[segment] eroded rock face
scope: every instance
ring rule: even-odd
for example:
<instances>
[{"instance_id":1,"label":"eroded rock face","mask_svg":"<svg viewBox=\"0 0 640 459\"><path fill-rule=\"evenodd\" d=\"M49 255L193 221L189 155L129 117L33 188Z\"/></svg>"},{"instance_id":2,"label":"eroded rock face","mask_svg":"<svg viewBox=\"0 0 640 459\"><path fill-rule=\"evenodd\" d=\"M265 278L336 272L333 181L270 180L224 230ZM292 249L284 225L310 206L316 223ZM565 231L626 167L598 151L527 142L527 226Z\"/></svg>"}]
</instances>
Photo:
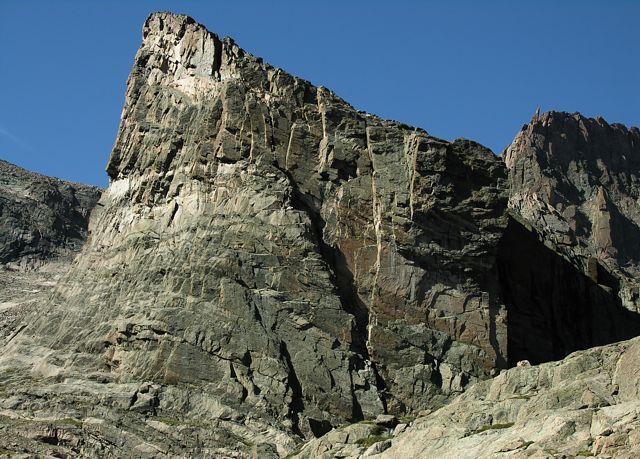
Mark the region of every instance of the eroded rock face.
<instances>
[{"instance_id":1,"label":"eroded rock face","mask_svg":"<svg viewBox=\"0 0 640 459\"><path fill-rule=\"evenodd\" d=\"M45 306L46 314L34 315L1 351L0 369L0 439L12 439L11 450L41 454L176 456L274 457L292 452L304 438L320 436L339 424L375 418L382 419L381 429L356 426L337 438L355 454L364 451L367 435L397 433L379 414L404 415L438 407L495 370L512 365L514 343L521 345L517 355L539 363L597 343L591 329L602 317L615 330L596 336L607 342L616 337L617 317L598 307L618 302L618 293L556 247L555 229L533 225L517 189L515 152L506 162L512 174L511 215L507 210L509 190L506 164L482 146L464 139L449 143L429 136L425 131L356 111L330 91L284 73L242 50L229 37L222 40L188 17L162 13L149 17L129 81L120 128L107 168L111 182L91 220L91 236L82 253ZM527 313L544 319L533 340L539 356L522 344L530 328ZM592 314L575 325L568 336L558 336L575 310L585 307ZM549 260L562 275L531 276L539 267L530 260ZM560 303L577 295L587 295L579 306L568 310ZM392 445L386 439L366 453L377 454ZM560 323L553 322L554 314L568 312ZM314 445L326 453L326 438ZM530 301L530 291L544 292Z\"/></svg>"},{"instance_id":2,"label":"eroded rock face","mask_svg":"<svg viewBox=\"0 0 640 459\"><path fill-rule=\"evenodd\" d=\"M48 312L10 342L1 365L28 368L44 382L48 378L99 381L131 393L130 382L155 384L153 403L143 402L142 412L226 423L224 428L254 442L258 430L284 452L291 444L276 435L320 435L338 423L389 412L401 413L436 405L505 362L505 312L500 300L495 266L496 246L506 221L505 167L490 151L471 141L444 142L429 136L427 132L358 112L332 93L262 63L228 39L221 40L188 17L154 13L144 25L144 39L129 80L121 125L107 169L111 182L91 223L92 235L79 260L52 298ZM74 395L43 385L40 389L67 406L75 405ZM12 405L12 410L48 410L25 396ZM221 406L213 412L189 401L199 396ZM140 396L126 395L132 407L137 406ZM242 446L229 440L232 450Z\"/></svg>"},{"instance_id":3,"label":"eroded rock face","mask_svg":"<svg viewBox=\"0 0 640 459\"><path fill-rule=\"evenodd\" d=\"M593 119L577 114L550 112L536 117L524 127L503 155L509 171L511 188L509 207L542 233L548 244L597 282L612 285L627 309L637 312L639 301L637 279L639 274L640 248L640 208L637 203L640 196L640 131L636 128L627 128L619 124L609 124L601 118Z\"/></svg>"},{"instance_id":4,"label":"eroded rock face","mask_svg":"<svg viewBox=\"0 0 640 459\"><path fill-rule=\"evenodd\" d=\"M74 254L79 251L87 236L87 230L90 213L98 201L101 191L95 187L67 182L27 171L0 159L0 264L10 263L11 268L26 269L36 267L48 258Z\"/></svg>"},{"instance_id":5,"label":"eroded rock face","mask_svg":"<svg viewBox=\"0 0 640 459\"><path fill-rule=\"evenodd\" d=\"M30 172L4 161L0 160L0 345L16 333L24 316L30 312L41 308L56 282L69 267L71 261L86 240L89 215L99 199L101 191L97 188L68 182Z\"/></svg>"},{"instance_id":6,"label":"eroded rock face","mask_svg":"<svg viewBox=\"0 0 640 459\"><path fill-rule=\"evenodd\" d=\"M504 457L516 458L539 457L636 457L640 451L640 400L638 392L639 382L637 369L640 362L640 339L636 339L576 353L559 362L513 368L488 381L479 382L448 405L434 412L389 429L366 430L357 425L335 430L323 438L310 441L295 457L303 458L364 457L387 458L421 457L470 459Z\"/></svg>"}]
</instances>

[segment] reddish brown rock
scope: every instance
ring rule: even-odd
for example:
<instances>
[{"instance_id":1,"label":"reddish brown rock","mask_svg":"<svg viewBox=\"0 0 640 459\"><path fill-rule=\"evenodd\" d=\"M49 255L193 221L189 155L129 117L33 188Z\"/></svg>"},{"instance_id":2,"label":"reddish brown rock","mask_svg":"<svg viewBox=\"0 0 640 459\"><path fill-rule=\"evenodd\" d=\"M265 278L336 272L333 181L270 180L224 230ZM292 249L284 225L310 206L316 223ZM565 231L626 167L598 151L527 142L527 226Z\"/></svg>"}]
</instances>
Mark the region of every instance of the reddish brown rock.
<instances>
[{"instance_id":1,"label":"reddish brown rock","mask_svg":"<svg viewBox=\"0 0 640 459\"><path fill-rule=\"evenodd\" d=\"M640 197L640 131L636 128L628 128L619 124L609 124L601 118L588 118L576 113L549 112L537 117L524 127L503 155L509 173L511 188L509 207L533 225L556 251L586 272L597 263L600 267L600 284L612 284L605 278L610 277L620 286L608 285L614 288L627 309L637 312L639 304L638 287L640 252L640 208L638 204Z\"/></svg>"}]
</instances>

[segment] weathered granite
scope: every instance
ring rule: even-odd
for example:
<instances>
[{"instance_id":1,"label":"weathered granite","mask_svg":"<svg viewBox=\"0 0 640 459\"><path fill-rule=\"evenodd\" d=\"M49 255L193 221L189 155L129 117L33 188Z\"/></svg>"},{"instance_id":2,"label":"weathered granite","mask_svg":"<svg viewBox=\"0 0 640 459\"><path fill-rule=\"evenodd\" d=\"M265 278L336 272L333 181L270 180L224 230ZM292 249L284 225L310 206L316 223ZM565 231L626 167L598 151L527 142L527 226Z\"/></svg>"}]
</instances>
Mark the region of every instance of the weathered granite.
<instances>
[{"instance_id":1,"label":"weathered granite","mask_svg":"<svg viewBox=\"0 0 640 459\"><path fill-rule=\"evenodd\" d=\"M64 181L24 170L0 159L0 264L16 269L31 269L38 266L51 257L70 256L79 251L87 236L87 228L90 214L99 199L101 190L95 187Z\"/></svg>"},{"instance_id":2,"label":"weathered granite","mask_svg":"<svg viewBox=\"0 0 640 459\"><path fill-rule=\"evenodd\" d=\"M640 455L640 376L637 370L640 363L640 337L632 340L576 353L559 362L547 363L539 366L517 367L504 372L492 380L478 383L447 406L426 416L419 417L395 437L386 439L381 452L367 457L392 458L422 457L429 458L548 458L573 457L631 458ZM337 449L332 457L365 457L361 448L344 455ZM298 457L304 457L307 450L315 448L322 438L307 444ZM343 429L328 434L338 438ZM371 441L383 440L373 437Z\"/></svg>"},{"instance_id":3,"label":"weathered granite","mask_svg":"<svg viewBox=\"0 0 640 459\"><path fill-rule=\"evenodd\" d=\"M137 384L154 384L154 399L143 401L142 414L230 423L244 442L264 437L285 453L302 436L320 435L338 424L390 412L398 414L440 404L498 366L506 366L504 310L495 273L496 245L506 224L506 168L490 151L471 141L446 142L429 136L425 131L358 112L327 89L314 86L263 63L226 38L222 40L186 16L154 14L145 22L143 42L130 77L119 131L107 169L111 182L91 220L91 237L71 271L57 287L43 315L34 318L4 349L0 370L14 372L3 380L6 392L24 394L13 398L9 409L32 419L60 416L69 408L75 417L81 391L61 394L52 381L88 381L85 392L94 393L96 380L121 388L128 408L138 407ZM53 402L43 404L24 393L23 371L36 378L27 392L45 393ZM194 401L196 394L222 407L213 411ZM100 454L85 442L76 447L85 454ZM88 410L118 412L110 402ZM240 449L243 441L228 441L222 445ZM171 452L183 451L168 439Z\"/></svg>"},{"instance_id":4,"label":"weathered granite","mask_svg":"<svg viewBox=\"0 0 640 459\"><path fill-rule=\"evenodd\" d=\"M68 271L71 262L64 257L50 260L38 267L38 269L20 270L0 269L0 347L26 324L22 323L25 316L45 306L48 298L60 278ZM42 259L37 262L42 264Z\"/></svg>"},{"instance_id":5,"label":"weathered granite","mask_svg":"<svg viewBox=\"0 0 640 459\"><path fill-rule=\"evenodd\" d=\"M43 305L56 282L69 267L72 260L86 239L89 216L100 196L101 190L95 187L67 182L28 171L0 159L0 346L17 331L23 318Z\"/></svg>"},{"instance_id":6,"label":"weathered granite","mask_svg":"<svg viewBox=\"0 0 640 459\"><path fill-rule=\"evenodd\" d=\"M147 20L128 86L120 127L107 169L111 181L90 221L91 235L80 256L46 302L3 347L0 360L0 445L13 452L46 455L173 457L273 457L290 454L304 441L350 422L349 435L334 439L352 454L383 454L394 445L387 437L408 429L409 415L438 408L473 384L526 357L534 362L563 358L571 351L637 334L640 327L613 288L562 252L546 228L530 223L528 213L517 211L517 184L511 172L511 212L507 164L483 147L466 139L447 142L431 137L425 131L356 111L333 93L270 66L184 16L158 12ZM305 455L334 454L330 433L303 450ZM539 355L519 345L532 329Z\"/></svg>"}]
</instances>

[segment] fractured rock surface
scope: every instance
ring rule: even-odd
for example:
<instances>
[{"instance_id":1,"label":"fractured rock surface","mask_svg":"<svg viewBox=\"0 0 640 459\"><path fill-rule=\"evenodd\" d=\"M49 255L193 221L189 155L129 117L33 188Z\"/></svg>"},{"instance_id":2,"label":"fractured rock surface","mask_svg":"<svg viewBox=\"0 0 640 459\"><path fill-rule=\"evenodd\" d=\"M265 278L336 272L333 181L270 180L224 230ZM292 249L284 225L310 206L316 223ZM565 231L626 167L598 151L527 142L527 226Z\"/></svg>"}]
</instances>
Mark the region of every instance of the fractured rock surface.
<instances>
[{"instance_id":1,"label":"fractured rock surface","mask_svg":"<svg viewBox=\"0 0 640 459\"><path fill-rule=\"evenodd\" d=\"M48 258L73 254L79 251L87 236L87 230L90 213L98 201L101 191L95 187L68 182L30 172L0 159L0 265L9 263L12 268L23 269L36 267Z\"/></svg>"},{"instance_id":2,"label":"fractured rock surface","mask_svg":"<svg viewBox=\"0 0 640 459\"><path fill-rule=\"evenodd\" d=\"M155 395L138 409L142 414L225 423L227 432L239 431L223 445L242 450L240 438L275 443L285 452L296 438L323 434L335 424L391 411L400 413L443 403L446 398L505 362L504 314L495 274L495 250L506 220L505 168L488 149L469 141L443 142L417 129L358 112L332 93L262 63L227 38L222 41L188 17L156 13L149 18L129 81L121 125L107 169L111 182L91 220L91 236L75 266L55 290L45 315L34 319L6 348L0 365L35 373L37 390L67 409L74 420L84 392L96 394L110 413L123 407L110 395L119 386L132 412L140 399L134 382L154 385ZM42 405L22 391L20 370L5 381L11 391L23 393L4 407L42 420L53 415L52 403ZM77 381L82 390L64 394L52 381ZM99 446L76 446L89 455L109 446L109 437ZM212 411L196 398L220 407ZM183 451L169 440L168 451ZM95 416L96 406L81 416Z\"/></svg>"},{"instance_id":3,"label":"fractured rock surface","mask_svg":"<svg viewBox=\"0 0 640 459\"><path fill-rule=\"evenodd\" d=\"M17 270L0 270L0 346L6 343L22 326L21 322L28 314L45 306L51 292L59 280L71 266L69 260L63 259L55 259L44 264L36 270L23 271Z\"/></svg>"},{"instance_id":4,"label":"fractured rock surface","mask_svg":"<svg viewBox=\"0 0 640 459\"><path fill-rule=\"evenodd\" d=\"M517 181L517 146L531 143L521 135L503 160L471 140L448 142L429 136L425 131L356 111L336 95L272 67L241 49L229 37L222 40L188 17L159 12L148 19L129 80L121 123L107 169L111 182L91 217L89 238L80 255L41 308L22 322L0 354L0 445L10 451L41 455L278 457L290 454L304 440L331 432L355 454L383 454L397 428L379 415L403 416L441 407L469 386L526 357L534 363L563 358L572 351L638 334L640 326L604 273L612 270L604 259L580 264L558 247L555 229L533 219L524 204L531 181ZM346 437L332 428L364 419L379 421L351 426ZM541 264L554 266L553 274L540 273ZM324 436L315 452L328 452ZM383 439L369 445L371 435ZM525 346L527 335L535 345Z\"/></svg>"},{"instance_id":5,"label":"fractured rock surface","mask_svg":"<svg viewBox=\"0 0 640 459\"><path fill-rule=\"evenodd\" d=\"M64 181L30 172L4 161L0 160L0 345L16 333L24 316L44 305L52 288L69 267L71 261L86 239L89 217L102 192L98 188Z\"/></svg>"},{"instance_id":6,"label":"fractured rock surface","mask_svg":"<svg viewBox=\"0 0 640 459\"><path fill-rule=\"evenodd\" d=\"M609 124L601 118L587 118L579 114L550 112L536 117L523 128L503 154L509 172L511 191L508 206L542 233L549 244L597 282L610 285L620 297L624 307L637 313L640 299L637 281L640 273L640 206L640 130L617 124Z\"/></svg>"},{"instance_id":7,"label":"fractured rock surface","mask_svg":"<svg viewBox=\"0 0 640 459\"><path fill-rule=\"evenodd\" d=\"M369 457L394 459L412 457L465 459L506 457L513 458L598 457L633 458L640 454L640 404L639 391L640 339L636 339L573 354L564 360L540 365L513 368L490 380L477 383L445 407L390 430L377 429L374 436L360 437L351 433L363 430L356 425L334 430L322 438L311 441L295 456L300 458Z\"/></svg>"}]
</instances>

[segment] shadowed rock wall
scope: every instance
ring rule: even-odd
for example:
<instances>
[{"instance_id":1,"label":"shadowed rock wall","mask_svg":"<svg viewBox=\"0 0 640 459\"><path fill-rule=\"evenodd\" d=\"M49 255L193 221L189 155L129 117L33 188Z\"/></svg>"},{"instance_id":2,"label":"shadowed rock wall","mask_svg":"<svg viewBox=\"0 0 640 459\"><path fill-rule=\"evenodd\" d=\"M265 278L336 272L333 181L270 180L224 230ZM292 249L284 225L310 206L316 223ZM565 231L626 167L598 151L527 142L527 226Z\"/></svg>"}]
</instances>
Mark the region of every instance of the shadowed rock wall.
<instances>
[{"instance_id":1,"label":"shadowed rock wall","mask_svg":"<svg viewBox=\"0 0 640 459\"><path fill-rule=\"evenodd\" d=\"M591 278L546 245L534 229L511 218L498 248L499 273L503 296L508 312L508 356L509 366L515 366L519 360L528 360L533 364L562 359L572 352L627 339L640 335L640 316L623 307L618 291L617 279L607 273L603 265L595 264Z\"/></svg>"},{"instance_id":2,"label":"shadowed rock wall","mask_svg":"<svg viewBox=\"0 0 640 459\"><path fill-rule=\"evenodd\" d=\"M101 191L95 187L67 182L27 171L4 161L0 160L0 264L11 263L13 267L31 268L46 259L56 255L65 255L79 251L87 236L87 230L90 213L100 197Z\"/></svg>"},{"instance_id":3,"label":"shadowed rock wall","mask_svg":"<svg viewBox=\"0 0 640 459\"><path fill-rule=\"evenodd\" d=\"M509 171L510 191L509 207L535 228L545 240L553 243L555 250L587 274L596 261L605 267L620 283L619 294L625 308L638 313L639 290L638 286L640 251L640 130L619 124L609 124L601 118L588 118L576 113L549 112L533 118L521 131L502 155Z\"/></svg>"}]
</instances>

